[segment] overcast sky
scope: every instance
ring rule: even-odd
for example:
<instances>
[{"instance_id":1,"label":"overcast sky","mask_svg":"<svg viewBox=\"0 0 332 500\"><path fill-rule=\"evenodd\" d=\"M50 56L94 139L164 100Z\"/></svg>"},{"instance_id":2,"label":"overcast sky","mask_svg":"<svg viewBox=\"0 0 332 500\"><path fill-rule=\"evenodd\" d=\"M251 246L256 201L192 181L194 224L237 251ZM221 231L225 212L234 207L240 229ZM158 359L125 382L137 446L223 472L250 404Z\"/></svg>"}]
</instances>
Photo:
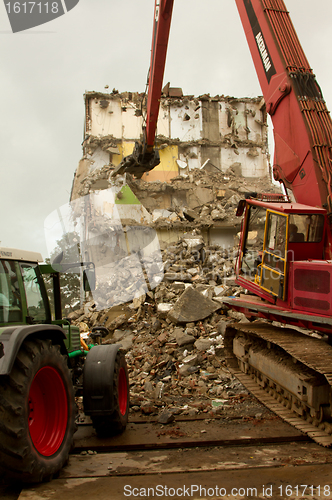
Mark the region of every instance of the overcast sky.
<instances>
[{"instance_id":1,"label":"overcast sky","mask_svg":"<svg viewBox=\"0 0 332 500\"><path fill-rule=\"evenodd\" d=\"M144 91L150 56L154 0L80 0L77 6L58 19L33 29L12 34L4 5L0 3L0 17L1 161L1 246L13 247L37 251L47 256L43 225L47 216L62 205L68 202L74 173L81 155L84 117L83 95L86 90L103 91L106 84L121 91ZM172 86L181 87L185 94L232 95L238 97L251 97L262 95L234 0L175 0L167 62L164 82L170 81ZM286 0L286 4L308 59L322 88L328 107L332 110L331 28L332 2L328 0Z\"/></svg>"}]
</instances>

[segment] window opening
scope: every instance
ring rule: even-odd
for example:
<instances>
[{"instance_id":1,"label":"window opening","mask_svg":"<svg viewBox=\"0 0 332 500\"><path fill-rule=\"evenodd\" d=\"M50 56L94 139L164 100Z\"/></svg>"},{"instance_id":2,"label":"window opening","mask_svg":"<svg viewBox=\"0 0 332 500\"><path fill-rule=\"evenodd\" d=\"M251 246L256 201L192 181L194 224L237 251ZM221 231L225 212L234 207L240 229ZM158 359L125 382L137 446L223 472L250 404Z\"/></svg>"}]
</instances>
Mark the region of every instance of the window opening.
<instances>
[{"instance_id":1,"label":"window opening","mask_svg":"<svg viewBox=\"0 0 332 500\"><path fill-rule=\"evenodd\" d=\"M289 241L293 243L301 242L316 243L320 242L323 238L324 222L324 216L320 214L290 214L289 219Z\"/></svg>"},{"instance_id":2,"label":"window opening","mask_svg":"<svg viewBox=\"0 0 332 500\"><path fill-rule=\"evenodd\" d=\"M40 323L45 322L47 316L41 282L42 279L38 270L37 265L21 264L22 274L26 297L27 304L28 316L30 319L31 323Z\"/></svg>"},{"instance_id":3,"label":"window opening","mask_svg":"<svg viewBox=\"0 0 332 500\"><path fill-rule=\"evenodd\" d=\"M1 260L0 263L0 323L13 323L22 321L22 305L16 266L14 261Z\"/></svg>"},{"instance_id":4,"label":"window opening","mask_svg":"<svg viewBox=\"0 0 332 500\"><path fill-rule=\"evenodd\" d=\"M288 215L285 215L267 210L266 230L263 253L260 278L259 283L261 288L269 292L273 295L285 300L286 288L285 284L286 278L286 266L287 244L287 231Z\"/></svg>"},{"instance_id":5,"label":"window opening","mask_svg":"<svg viewBox=\"0 0 332 500\"><path fill-rule=\"evenodd\" d=\"M258 266L260 265L262 258L264 236L264 232L266 216L266 209L261 207L251 206L250 205L247 226L247 231L245 237L241 262L241 274L245 275L245 278L251 281L256 281L256 277L258 270Z\"/></svg>"}]
</instances>

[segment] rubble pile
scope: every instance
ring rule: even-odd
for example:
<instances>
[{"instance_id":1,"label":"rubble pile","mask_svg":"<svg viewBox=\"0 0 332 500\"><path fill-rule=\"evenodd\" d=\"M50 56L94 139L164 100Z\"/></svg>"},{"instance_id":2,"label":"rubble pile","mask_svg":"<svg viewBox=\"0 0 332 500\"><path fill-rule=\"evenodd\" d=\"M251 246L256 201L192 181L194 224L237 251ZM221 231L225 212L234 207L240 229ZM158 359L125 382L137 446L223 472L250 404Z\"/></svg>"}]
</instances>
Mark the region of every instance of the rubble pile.
<instances>
[{"instance_id":1,"label":"rubble pile","mask_svg":"<svg viewBox=\"0 0 332 500\"><path fill-rule=\"evenodd\" d=\"M272 185L268 177L254 179L241 177L241 163L235 163L224 173L214 167L211 163L207 163L203 168L193 170L187 175L174 177L168 182L148 182L141 179L136 179L128 174L126 179L130 187L145 208L152 214L153 226L157 228L163 225L167 227L175 226L185 222L187 227L190 222L192 227L209 227L213 225L232 226L236 225L240 226L240 221L235 214L238 203L247 193L276 192L277 188Z\"/></svg>"},{"instance_id":2,"label":"rubble pile","mask_svg":"<svg viewBox=\"0 0 332 500\"><path fill-rule=\"evenodd\" d=\"M95 303L91 300L81 309L69 314L70 319L79 326L82 333L90 331L96 324L105 327L109 333L102 339L102 343L120 343L125 351L129 370L131 411L146 415L157 415L161 423L171 422L176 414L194 416L200 412L219 413L247 394L242 385L231 376L224 364L224 354L223 337L227 323L236 320L246 321L244 315L229 310L223 303L223 296L238 295L241 289L235 284L233 272L237 250L205 245L198 231L184 235L179 242L168 247L163 253L165 273L163 281L154 289L126 304L101 311L96 311Z\"/></svg>"},{"instance_id":3,"label":"rubble pile","mask_svg":"<svg viewBox=\"0 0 332 500\"><path fill-rule=\"evenodd\" d=\"M235 215L239 201L248 193L274 192L278 190L270 181L265 101L260 97L239 99L229 96L183 96L181 89L168 86L163 89L155 147L160 153L160 165L139 179L129 174L114 175L123 158L132 151L142 126L143 94L129 92L121 93L114 89L112 93L86 92L85 97L85 132L83 152L72 186L71 202L90 193L89 208L93 220L80 232L90 238L89 260L99 263L98 287L93 299L81 309L70 314L71 320L80 326L81 334L87 334L94 327L101 326L109 333L100 340L105 343L121 343L126 353L129 370L132 411L144 414L157 414L163 424L172 421L176 412L194 415L199 411L219 412L245 389L231 377L224 365L223 335L228 321L246 321L244 316L228 309L222 301L225 296L240 294L241 290L235 283L233 272L238 248L231 248L241 227L241 218ZM151 246L156 234L163 260L142 250ZM109 189L111 193L108 200L104 195ZM81 217L81 204L76 211Z\"/></svg>"}]
</instances>

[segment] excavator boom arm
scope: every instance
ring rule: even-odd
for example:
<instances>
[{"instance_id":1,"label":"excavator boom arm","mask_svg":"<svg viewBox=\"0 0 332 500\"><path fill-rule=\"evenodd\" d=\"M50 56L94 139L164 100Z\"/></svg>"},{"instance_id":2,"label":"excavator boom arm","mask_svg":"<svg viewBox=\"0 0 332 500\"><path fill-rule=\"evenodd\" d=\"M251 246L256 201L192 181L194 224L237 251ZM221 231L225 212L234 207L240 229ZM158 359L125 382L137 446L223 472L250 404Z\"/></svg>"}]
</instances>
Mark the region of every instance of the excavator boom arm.
<instances>
[{"instance_id":1,"label":"excavator boom arm","mask_svg":"<svg viewBox=\"0 0 332 500\"><path fill-rule=\"evenodd\" d=\"M147 148L153 148L155 140L159 110L160 100L162 88L167 49L171 22L172 12L174 0L156 0L155 7L155 18L153 31L150 68L148 100L147 105L146 141Z\"/></svg>"},{"instance_id":2,"label":"excavator boom arm","mask_svg":"<svg viewBox=\"0 0 332 500\"><path fill-rule=\"evenodd\" d=\"M155 0L154 23L153 30L151 54L148 88L148 96L146 118L146 127L143 127L143 137L142 141L137 141L132 154L124 158L120 164L113 172L113 176L127 172L139 178L146 172L151 170L160 163L159 153L155 148L155 140L162 87L170 29L173 6L174 0Z\"/></svg>"},{"instance_id":3,"label":"excavator boom arm","mask_svg":"<svg viewBox=\"0 0 332 500\"><path fill-rule=\"evenodd\" d=\"M267 111L271 116L274 128L275 149L274 168L275 179L283 181L286 186L291 189L297 202L325 208L332 213L331 153L332 143L332 122L320 89L301 46L283 0L235 0L237 5L267 107Z\"/></svg>"}]
</instances>

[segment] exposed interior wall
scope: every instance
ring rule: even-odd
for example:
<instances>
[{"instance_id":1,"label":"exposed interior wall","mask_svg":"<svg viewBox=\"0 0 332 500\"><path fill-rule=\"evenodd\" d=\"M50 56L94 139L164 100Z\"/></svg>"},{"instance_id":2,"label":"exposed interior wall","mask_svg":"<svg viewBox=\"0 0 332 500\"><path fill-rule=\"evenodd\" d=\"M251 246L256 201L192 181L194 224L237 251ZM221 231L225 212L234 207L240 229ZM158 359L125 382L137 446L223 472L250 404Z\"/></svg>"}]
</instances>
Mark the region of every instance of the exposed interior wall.
<instances>
[{"instance_id":1,"label":"exposed interior wall","mask_svg":"<svg viewBox=\"0 0 332 500\"><path fill-rule=\"evenodd\" d=\"M151 171L145 174L143 179L151 182L155 181L168 182L177 175L186 176L189 172L206 164L217 171L226 172L228 168L236 164L241 176L251 178L260 178L268 175L268 153L265 101L261 98L239 98L220 96L211 97L207 94L199 97L190 96L178 97L162 97L157 128L156 145L160 151L161 163ZM134 144L141 136L143 120L142 116L145 112L145 98L143 94L126 92L105 94L88 91L85 95L85 136L83 144L83 160L89 163L89 173L106 165L115 167L133 150ZM77 194L78 188L76 181L80 182L82 164L80 163L73 186L73 198ZM84 173L87 167L85 162Z\"/></svg>"}]
</instances>

